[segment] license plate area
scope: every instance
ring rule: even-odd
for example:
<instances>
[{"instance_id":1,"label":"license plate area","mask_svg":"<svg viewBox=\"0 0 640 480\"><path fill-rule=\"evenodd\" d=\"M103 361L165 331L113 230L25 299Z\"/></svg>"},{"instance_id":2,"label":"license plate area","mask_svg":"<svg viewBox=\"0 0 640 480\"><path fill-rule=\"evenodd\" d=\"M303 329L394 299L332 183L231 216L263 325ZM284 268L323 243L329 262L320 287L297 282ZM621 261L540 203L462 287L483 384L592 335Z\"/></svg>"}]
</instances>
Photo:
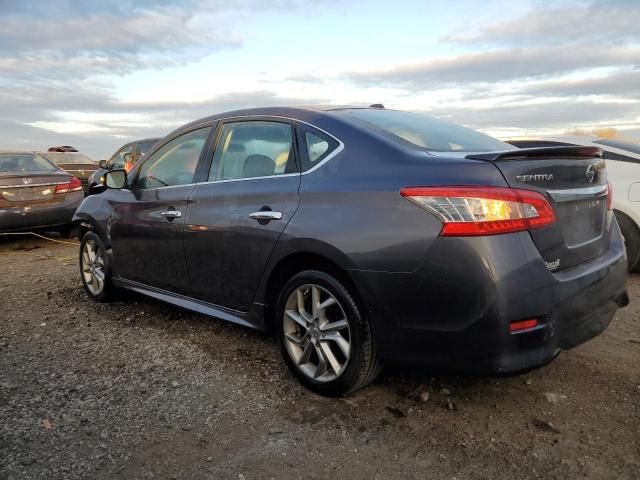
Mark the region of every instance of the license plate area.
<instances>
[{"instance_id":1,"label":"license plate area","mask_svg":"<svg viewBox=\"0 0 640 480\"><path fill-rule=\"evenodd\" d=\"M598 239L603 235L606 217L606 198L592 198L592 199L563 203L556 207L556 211L558 219L566 245L571 248L575 248Z\"/></svg>"},{"instance_id":2,"label":"license plate area","mask_svg":"<svg viewBox=\"0 0 640 480\"><path fill-rule=\"evenodd\" d=\"M54 194L55 185L48 185L46 186L11 188L6 188L0 187L0 193L3 199L10 202L46 201L52 198Z\"/></svg>"}]
</instances>

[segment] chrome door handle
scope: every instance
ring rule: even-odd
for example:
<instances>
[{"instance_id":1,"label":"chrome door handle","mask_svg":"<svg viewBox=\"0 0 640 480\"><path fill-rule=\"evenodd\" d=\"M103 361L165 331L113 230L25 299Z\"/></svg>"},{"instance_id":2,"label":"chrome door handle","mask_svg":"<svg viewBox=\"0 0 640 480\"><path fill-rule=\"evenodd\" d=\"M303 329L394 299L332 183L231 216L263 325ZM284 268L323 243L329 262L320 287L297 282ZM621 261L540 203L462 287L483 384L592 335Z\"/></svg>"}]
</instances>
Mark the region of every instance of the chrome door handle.
<instances>
[{"instance_id":1,"label":"chrome door handle","mask_svg":"<svg viewBox=\"0 0 640 480\"><path fill-rule=\"evenodd\" d=\"M257 211L259 212L254 212L249 215L250 219L261 220L268 220L266 221L274 220L278 220L282 219L282 212L270 211Z\"/></svg>"},{"instance_id":2,"label":"chrome door handle","mask_svg":"<svg viewBox=\"0 0 640 480\"><path fill-rule=\"evenodd\" d=\"M168 211L163 211L161 212L161 216L162 216L169 219L179 218L183 215L180 211L174 210L166 210Z\"/></svg>"}]
</instances>

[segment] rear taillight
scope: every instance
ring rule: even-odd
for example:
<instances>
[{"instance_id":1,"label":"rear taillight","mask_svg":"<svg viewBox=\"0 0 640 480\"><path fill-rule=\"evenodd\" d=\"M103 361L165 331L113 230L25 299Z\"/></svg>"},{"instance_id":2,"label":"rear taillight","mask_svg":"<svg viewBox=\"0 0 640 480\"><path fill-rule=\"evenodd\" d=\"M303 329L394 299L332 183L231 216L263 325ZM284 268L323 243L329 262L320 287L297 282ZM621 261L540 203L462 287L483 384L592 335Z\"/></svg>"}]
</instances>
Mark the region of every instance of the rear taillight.
<instances>
[{"instance_id":1,"label":"rear taillight","mask_svg":"<svg viewBox=\"0 0 640 480\"><path fill-rule=\"evenodd\" d=\"M545 197L538 192L500 187L474 187L455 186L451 187L408 187L401 190L401 195L433 214L443 222L442 236L468 236L491 235L521 231L544 227L554 223L556 218L551 206Z\"/></svg>"},{"instance_id":2,"label":"rear taillight","mask_svg":"<svg viewBox=\"0 0 640 480\"><path fill-rule=\"evenodd\" d=\"M80 180L72 176L68 183L64 183L56 185L55 189L54 194L62 194L70 192L78 191L82 190L82 185Z\"/></svg>"},{"instance_id":3,"label":"rear taillight","mask_svg":"<svg viewBox=\"0 0 640 480\"><path fill-rule=\"evenodd\" d=\"M611 182L608 182L607 185L607 201L606 199L607 210L612 210L612 209L613 188Z\"/></svg>"}]
</instances>

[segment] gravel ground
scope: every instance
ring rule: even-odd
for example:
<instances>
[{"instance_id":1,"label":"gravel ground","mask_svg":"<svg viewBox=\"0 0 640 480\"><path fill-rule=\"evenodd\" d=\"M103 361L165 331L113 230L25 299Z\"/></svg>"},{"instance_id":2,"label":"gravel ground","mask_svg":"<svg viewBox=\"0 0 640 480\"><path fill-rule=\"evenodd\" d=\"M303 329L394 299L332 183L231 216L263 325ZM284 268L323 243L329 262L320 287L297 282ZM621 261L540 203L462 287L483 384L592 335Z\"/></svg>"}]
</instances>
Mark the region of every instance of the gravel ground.
<instances>
[{"instance_id":1,"label":"gravel ground","mask_svg":"<svg viewBox=\"0 0 640 480\"><path fill-rule=\"evenodd\" d=\"M88 478L92 479L309 478L425 478L444 479L603 478L640 479L640 276L630 278L631 306L619 312L609 329L598 338L558 357L551 365L524 375L504 378L431 377L428 372L387 371L375 384L345 399L324 399L303 389L285 369L273 340L252 331L131 294L112 304L96 304L87 298L81 288L76 263L77 247L33 239L0 238L0 479Z\"/></svg>"}]
</instances>

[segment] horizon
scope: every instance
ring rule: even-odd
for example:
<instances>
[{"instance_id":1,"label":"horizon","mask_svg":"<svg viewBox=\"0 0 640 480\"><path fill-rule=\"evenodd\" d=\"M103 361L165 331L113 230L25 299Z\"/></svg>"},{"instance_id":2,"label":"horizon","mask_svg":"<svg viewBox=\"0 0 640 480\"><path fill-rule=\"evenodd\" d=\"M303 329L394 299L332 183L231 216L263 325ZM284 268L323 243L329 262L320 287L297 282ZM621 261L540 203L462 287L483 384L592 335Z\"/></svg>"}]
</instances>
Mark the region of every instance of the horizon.
<instances>
[{"instance_id":1,"label":"horizon","mask_svg":"<svg viewBox=\"0 0 640 480\"><path fill-rule=\"evenodd\" d=\"M640 4L631 0L565 0L552 4L536 0L520 2L493 1L480 5L470 0L456 2L400 0L391 9L385 1L358 1L345 5L329 0L311 3L298 0L176 2L111 0L98 3L60 0L41 5L32 0L17 3L0 0L4 12L0 22L0 107L0 149L45 150L52 145L72 145L95 160L109 157L118 147L134 139L161 136L190 121L216 113L248 107L314 104L356 105L383 104L388 108L417 111L476 129L499 138L600 131L638 142L640 137Z\"/></svg>"}]
</instances>

